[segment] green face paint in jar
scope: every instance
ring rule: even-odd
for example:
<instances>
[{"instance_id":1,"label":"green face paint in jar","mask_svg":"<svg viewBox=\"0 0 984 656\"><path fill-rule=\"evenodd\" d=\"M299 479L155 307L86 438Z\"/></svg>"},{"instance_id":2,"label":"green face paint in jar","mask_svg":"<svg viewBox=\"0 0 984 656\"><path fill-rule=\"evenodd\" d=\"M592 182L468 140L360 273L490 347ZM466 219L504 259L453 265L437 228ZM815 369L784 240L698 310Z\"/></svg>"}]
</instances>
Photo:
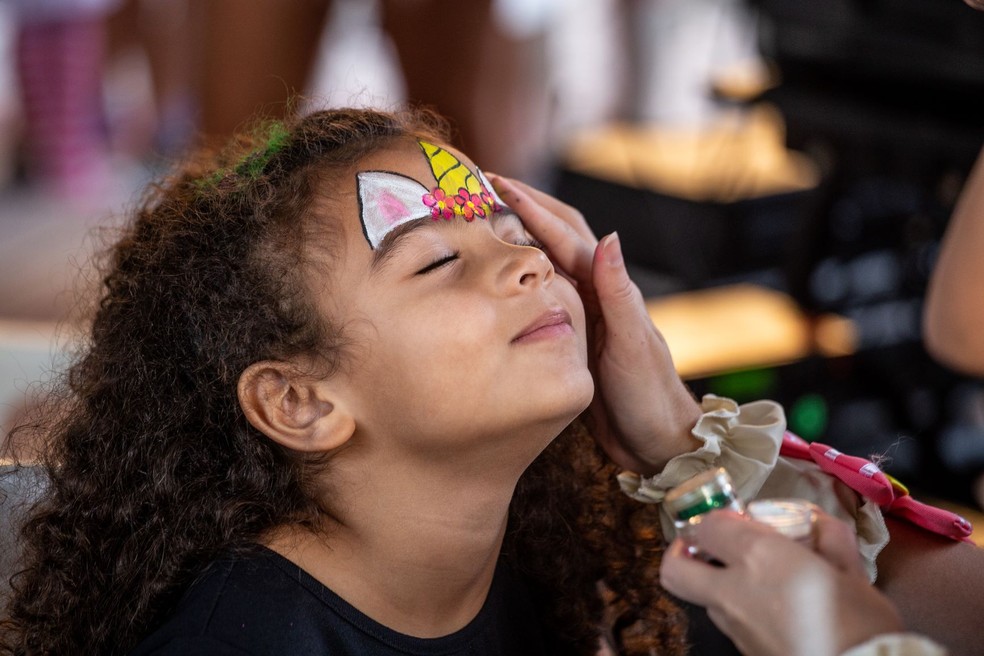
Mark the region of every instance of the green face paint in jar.
<instances>
[{"instance_id":1,"label":"green face paint in jar","mask_svg":"<svg viewBox=\"0 0 984 656\"><path fill-rule=\"evenodd\" d=\"M672 518L679 537L688 542L692 527L701 521L702 515L716 509L725 509L741 513L744 509L741 501L736 495L732 480L725 469L721 467L701 473L667 492L663 502L664 508ZM698 555L696 549L689 547L691 555Z\"/></svg>"}]
</instances>

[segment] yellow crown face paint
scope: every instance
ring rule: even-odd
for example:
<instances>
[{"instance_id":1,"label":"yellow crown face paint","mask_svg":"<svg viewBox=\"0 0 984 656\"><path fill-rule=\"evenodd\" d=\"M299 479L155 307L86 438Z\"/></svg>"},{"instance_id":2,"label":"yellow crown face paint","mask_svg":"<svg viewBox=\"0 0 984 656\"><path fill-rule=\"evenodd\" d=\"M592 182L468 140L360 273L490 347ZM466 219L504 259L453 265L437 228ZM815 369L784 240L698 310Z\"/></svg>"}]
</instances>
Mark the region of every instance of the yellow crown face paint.
<instances>
[{"instance_id":1,"label":"yellow crown face paint","mask_svg":"<svg viewBox=\"0 0 984 656\"><path fill-rule=\"evenodd\" d=\"M480 169L471 170L453 154L442 147L423 141L419 141L422 153L427 159L436 184L430 189L418 181L405 175L389 171L364 171L357 173L357 186L363 232L371 248L375 250L389 232L406 222L430 216L435 220L450 220L457 216L469 221L488 218L491 214L506 207Z\"/></svg>"}]
</instances>

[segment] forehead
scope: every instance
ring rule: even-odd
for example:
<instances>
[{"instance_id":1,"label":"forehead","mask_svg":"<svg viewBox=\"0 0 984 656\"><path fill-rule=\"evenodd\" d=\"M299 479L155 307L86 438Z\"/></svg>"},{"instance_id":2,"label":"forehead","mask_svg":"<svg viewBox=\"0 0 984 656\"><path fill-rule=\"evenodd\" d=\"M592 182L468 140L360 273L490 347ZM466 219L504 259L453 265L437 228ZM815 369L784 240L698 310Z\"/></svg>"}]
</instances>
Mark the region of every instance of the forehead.
<instances>
[{"instance_id":1,"label":"forehead","mask_svg":"<svg viewBox=\"0 0 984 656\"><path fill-rule=\"evenodd\" d=\"M460 170L466 175L477 171L478 167L468 156L455 148L439 141L429 142L412 138L401 138L392 144L363 158L354 169L355 173L370 171L388 171L412 178L430 191L437 183L436 176L440 173L446 173L449 168L456 168L460 165ZM433 159L428 156L428 150L432 155L435 148L441 152Z\"/></svg>"},{"instance_id":2,"label":"forehead","mask_svg":"<svg viewBox=\"0 0 984 656\"><path fill-rule=\"evenodd\" d=\"M426 159L421 153L421 149L416 140L408 138L398 141L361 159L338 181L336 201L336 208L341 210L334 222L337 229L345 235L350 249L354 244L358 251L372 251L365 237L361 214L363 209L360 199L357 176L364 171L390 171L415 180L423 187L433 184L433 175Z\"/></svg>"},{"instance_id":3,"label":"forehead","mask_svg":"<svg viewBox=\"0 0 984 656\"><path fill-rule=\"evenodd\" d=\"M412 138L404 138L396 141L391 145L381 150L377 151L362 159L355 168L355 173L374 170L392 171L413 178L429 189L434 183L434 176L430 164L417 140ZM465 155L445 144L436 143L442 148L453 154L464 163L473 169L474 165Z\"/></svg>"},{"instance_id":4,"label":"forehead","mask_svg":"<svg viewBox=\"0 0 984 656\"><path fill-rule=\"evenodd\" d=\"M419 139L412 145L402 143L363 159L355 176L359 207L359 218L365 239L372 250L380 248L389 234L409 222L425 218L452 220L462 218L467 221L486 219L504 207L485 175L465 157L452 148Z\"/></svg>"}]
</instances>

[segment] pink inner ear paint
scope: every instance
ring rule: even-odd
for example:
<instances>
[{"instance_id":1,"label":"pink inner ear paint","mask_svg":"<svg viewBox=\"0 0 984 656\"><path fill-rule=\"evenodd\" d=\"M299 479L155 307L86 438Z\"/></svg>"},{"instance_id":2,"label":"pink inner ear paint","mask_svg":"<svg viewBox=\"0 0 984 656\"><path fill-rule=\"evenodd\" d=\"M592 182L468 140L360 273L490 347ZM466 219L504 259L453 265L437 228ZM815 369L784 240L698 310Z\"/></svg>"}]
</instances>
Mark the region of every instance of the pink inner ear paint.
<instances>
[{"instance_id":1,"label":"pink inner ear paint","mask_svg":"<svg viewBox=\"0 0 984 656\"><path fill-rule=\"evenodd\" d=\"M378 201L378 205L380 212L388 224L392 226L410 214L409 208L394 195L388 191L382 192Z\"/></svg>"},{"instance_id":2,"label":"pink inner ear paint","mask_svg":"<svg viewBox=\"0 0 984 656\"><path fill-rule=\"evenodd\" d=\"M502 210L505 206L483 173L476 167L473 171L452 153L437 145L419 141L422 153L426 157L437 185L432 187L403 174L390 171L361 171L356 175L360 209L360 218L365 236L371 249L376 249L388 232L409 221L427 217L450 220L458 215L467 221L489 218L493 213Z\"/></svg>"}]
</instances>

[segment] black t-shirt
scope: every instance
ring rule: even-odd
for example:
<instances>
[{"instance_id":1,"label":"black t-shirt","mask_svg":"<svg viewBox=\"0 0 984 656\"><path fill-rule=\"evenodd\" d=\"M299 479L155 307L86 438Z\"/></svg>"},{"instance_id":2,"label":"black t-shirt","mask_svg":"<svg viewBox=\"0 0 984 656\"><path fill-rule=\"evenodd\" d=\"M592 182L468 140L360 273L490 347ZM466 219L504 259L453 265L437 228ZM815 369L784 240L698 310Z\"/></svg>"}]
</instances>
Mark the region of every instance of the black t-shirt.
<instances>
[{"instance_id":1,"label":"black t-shirt","mask_svg":"<svg viewBox=\"0 0 984 656\"><path fill-rule=\"evenodd\" d=\"M158 656L207 654L219 656L300 655L338 656L343 655L393 656L533 655L562 653L541 627L524 584L503 563L498 564L487 600L477 616L461 630L445 637L425 639L399 634L366 616L296 565L269 549L259 548L249 556L215 562L184 596L175 613L131 652L131 656L154 655Z\"/></svg>"}]
</instances>

